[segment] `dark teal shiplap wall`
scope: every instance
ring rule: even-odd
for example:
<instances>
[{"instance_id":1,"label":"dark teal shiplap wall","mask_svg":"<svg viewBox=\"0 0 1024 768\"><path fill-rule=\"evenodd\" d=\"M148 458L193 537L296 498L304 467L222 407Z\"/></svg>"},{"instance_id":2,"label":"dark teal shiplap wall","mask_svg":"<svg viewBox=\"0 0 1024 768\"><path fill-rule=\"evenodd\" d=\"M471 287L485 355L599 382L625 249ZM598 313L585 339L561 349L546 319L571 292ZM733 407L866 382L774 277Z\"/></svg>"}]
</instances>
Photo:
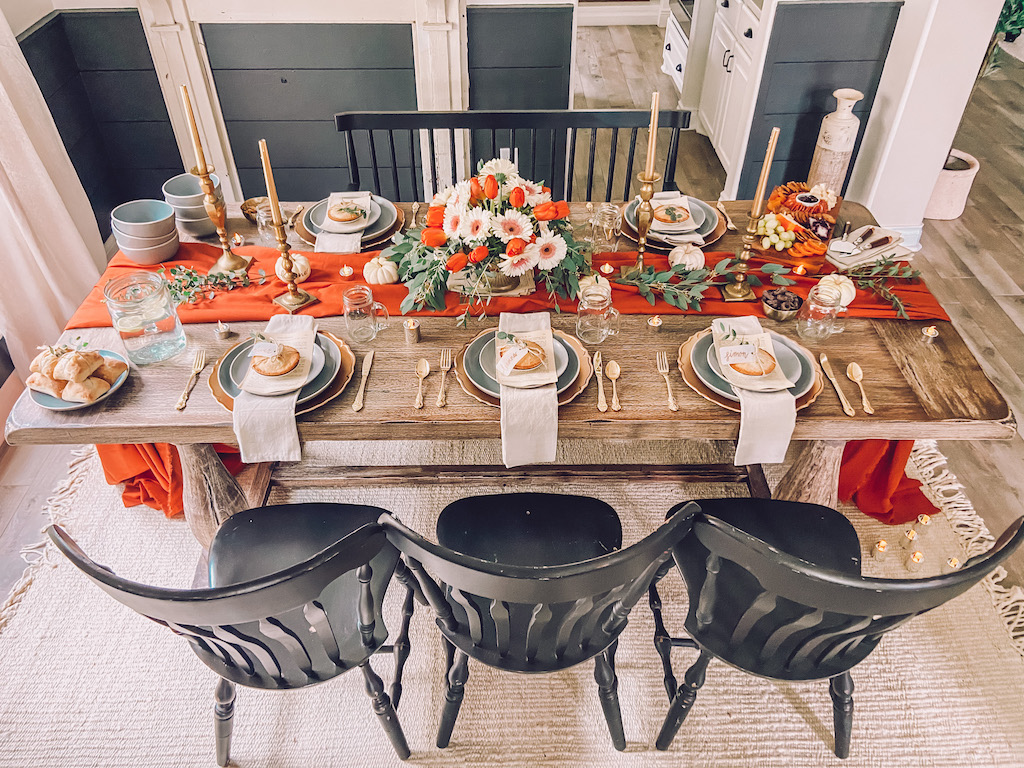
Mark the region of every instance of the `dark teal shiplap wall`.
<instances>
[{"instance_id":1,"label":"dark teal shiplap wall","mask_svg":"<svg viewBox=\"0 0 1024 768\"><path fill-rule=\"evenodd\" d=\"M136 10L65 10L50 14L19 37L20 46L43 94L68 153L89 198L103 238L109 235L109 211L116 205L135 198L160 198L162 181L182 171L180 157L139 15Z\"/></svg>"},{"instance_id":2,"label":"dark teal shiplap wall","mask_svg":"<svg viewBox=\"0 0 1024 768\"><path fill-rule=\"evenodd\" d=\"M349 179L344 142L334 127L334 113L345 111L413 110L417 109L411 24L245 24L202 24L203 36L240 181L245 197L265 195L265 185L258 152L258 139L267 139L279 196L285 200L315 200L346 188ZM403 173L409 173L410 161L407 149L396 159ZM381 189L383 195L393 196L393 190Z\"/></svg>"}]
</instances>

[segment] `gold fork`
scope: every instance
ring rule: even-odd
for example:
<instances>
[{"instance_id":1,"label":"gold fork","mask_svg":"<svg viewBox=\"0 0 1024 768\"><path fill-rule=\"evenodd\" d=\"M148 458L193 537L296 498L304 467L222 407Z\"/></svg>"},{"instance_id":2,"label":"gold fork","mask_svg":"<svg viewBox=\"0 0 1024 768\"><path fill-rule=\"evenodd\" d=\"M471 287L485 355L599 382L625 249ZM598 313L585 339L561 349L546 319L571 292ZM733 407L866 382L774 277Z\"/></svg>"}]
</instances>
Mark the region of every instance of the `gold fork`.
<instances>
[{"instance_id":1,"label":"gold fork","mask_svg":"<svg viewBox=\"0 0 1024 768\"><path fill-rule=\"evenodd\" d=\"M671 411L678 411L678 406L674 397L669 376L669 367L667 355L666 351L658 351L656 354L657 371L664 377L667 388L668 396L668 406Z\"/></svg>"},{"instance_id":2,"label":"gold fork","mask_svg":"<svg viewBox=\"0 0 1024 768\"><path fill-rule=\"evenodd\" d=\"M452 364L452 349L446 348L441 350L440 357L440 370L442 375L439 392L436 403L437 407L445 407L446 403L445 380L447 372L450 371Z\"/></svg>"},{"instance_id":3,"label":"gold fork","mask_svg":"<svg viewBox=\"0 0 1024 768\"><path fill-rule=\"evenodd\" d=\"M183 410L186 406L189 395L197 379L198 375L203 369L206 363L206 355L205 350L201 349L196 351L190 376L185 388L182 393L175 406L176 410Z\"/></svg>"}]
</instances>

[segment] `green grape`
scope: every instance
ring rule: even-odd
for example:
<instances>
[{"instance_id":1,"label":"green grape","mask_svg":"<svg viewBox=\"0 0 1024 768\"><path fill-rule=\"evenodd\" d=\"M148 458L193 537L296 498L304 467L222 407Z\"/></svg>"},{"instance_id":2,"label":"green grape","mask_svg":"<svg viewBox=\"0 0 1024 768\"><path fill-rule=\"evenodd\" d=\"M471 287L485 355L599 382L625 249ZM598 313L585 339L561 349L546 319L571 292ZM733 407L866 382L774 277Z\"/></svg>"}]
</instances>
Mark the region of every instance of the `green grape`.
<instances>
[{"instance_id":1,"label":"green grape","mask_svg":"<svg viewBox=\"0 0 1024 768\"><path fill-rule=\"evenodd\" d=\"M771 241L769 237L763 237L761 243L763 248L767 249L771 247L772 245Z\"/></svg>"}]
</instances>

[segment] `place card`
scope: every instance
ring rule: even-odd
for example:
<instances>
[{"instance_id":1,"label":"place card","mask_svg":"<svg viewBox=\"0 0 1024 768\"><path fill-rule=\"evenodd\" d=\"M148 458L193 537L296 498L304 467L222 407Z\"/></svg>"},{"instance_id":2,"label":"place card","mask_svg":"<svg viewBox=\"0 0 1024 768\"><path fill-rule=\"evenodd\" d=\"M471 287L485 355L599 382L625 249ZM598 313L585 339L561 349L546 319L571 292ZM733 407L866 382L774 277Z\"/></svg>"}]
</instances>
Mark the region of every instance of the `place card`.
<instances>
[{"instance_id":1,"label":"place card","mask_svg":"<svg viewBox=\"0 0 1024 768\"><path fill-rule=\"evenodd\" d=\"M749 335L737 334L723 322L715 320L712 325L715 350L723 375L729 383L736 387L753 391L768 392L789 389L794 385L782 371L778 361L770 334L764 333Z\"/></svg>"}]
</instances>

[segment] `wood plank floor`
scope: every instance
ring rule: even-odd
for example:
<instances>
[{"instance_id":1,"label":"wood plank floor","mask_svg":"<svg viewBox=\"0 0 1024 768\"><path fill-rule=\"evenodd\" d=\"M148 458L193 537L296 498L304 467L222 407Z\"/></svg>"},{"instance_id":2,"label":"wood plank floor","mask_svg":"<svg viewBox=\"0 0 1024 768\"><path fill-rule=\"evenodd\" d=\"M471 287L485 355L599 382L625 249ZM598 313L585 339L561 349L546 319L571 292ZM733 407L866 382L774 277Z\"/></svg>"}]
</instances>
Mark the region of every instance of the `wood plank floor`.
<instances>
[{"instance_id":1,"label":"wood plank floor","mask_svg":"<svg viewBox=\"0 0 1024 768\"><path fill-rule=\"evenodd\" d=\"M1003 53L1001 70L983 80L969 105L955 145L981 159L982 166L963 217L955 221L926 221L922 252L914 259L989 375L1010 402L1019 420L1024 414L1024 185L1024 65ZM651 91L658 87L664 96L674 93L672 81L660 72L662 31L656 27L580 27L578 41L575 104L577 108L649 108ZM18 554L24 545L36 542L45 522L40 512L49 493L62 479L73 448L67 446L10 448L0 461L0 593L6 593L25 567ZM1024 511L1024 443L1020 437L1008 442L940 443L978 512L996 532ZM704 199L717 199L724 183L724 172L706 138L690 131L683 134L677 178L681 189ZM1024 555L1022 551L1009 565L1012 583L1024 584Z\"/></svg>"}]
</instances>

